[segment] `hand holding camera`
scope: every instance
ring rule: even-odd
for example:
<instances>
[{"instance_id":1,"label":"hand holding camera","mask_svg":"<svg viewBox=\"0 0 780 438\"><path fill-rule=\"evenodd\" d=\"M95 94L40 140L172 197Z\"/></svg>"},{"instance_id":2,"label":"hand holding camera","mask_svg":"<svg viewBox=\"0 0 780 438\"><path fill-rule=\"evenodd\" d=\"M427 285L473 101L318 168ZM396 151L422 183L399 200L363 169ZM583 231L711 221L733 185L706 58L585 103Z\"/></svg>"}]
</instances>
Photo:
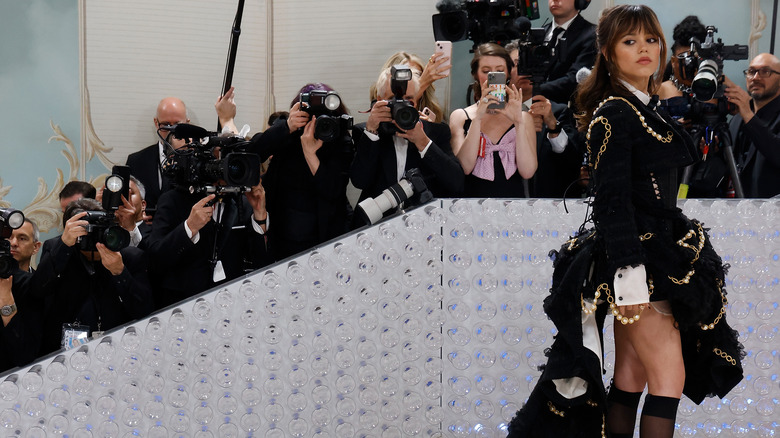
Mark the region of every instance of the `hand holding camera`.
<instances>
[{"instance_id":1,"label":"hand holding camera","mask_svg":"<svg viewBox=\"0 0 780 438\"><path fill-rule=\"evenodd\" d=\"M190 214L186 221L186 223L193 235L198 233L212 218L214 208L211 204L211 201L217 196L214 194L210 194L197 202L192 206Z\"/></svg>"},{"instance_id":2,"label":"hand holding camera","mask_svg":"<svg viewBox=\"0 0 780 438\"><path fill-rule=\"evenodd\" d=\"M246 196L253 209L253 216L255 220L260 221L266 220L268 216L266 208L266 197L263 185L261 183L251 188L251 191L246 192Z\"/></svg>"},{"instance_id":3,"label":"hand holding camera","mask_svg":"<svg viewBox=\"0 0 780 438\"><path fill-rule=\"evenodd\" d=\"M124 269L124 265L121 253L117 251L113 251L109 249L103 243L97 243L96 248L101 258L101 262L105 268L115 276L120 275Z\"/></svg>"},{"instance_id":4,"label":"hand holding camera","mask_svg":"<svg viewBox=\"0 0 780 438\"><path fill-rule=\"evenodd\" d=\"M301 142L304 155L311 155L316 153L324 144L323 140L315 137L315 128L317 120L317 116L312 116L312 118L305 126L304 131L301 137Z\"/></svg>"},{"instance_id":5,"label":"hand holding camera","mask_svg":"<svg viewBox=\"0 0 780 438\"><path fill-rule=\"evenodd\" d=\"M373 104L366 125L366 130L373 132L377 132L381 123L393 123L392 115L389 107L388 106L388 101L380 100Z\"/></svg>"},{"instance_id":6,"label":"hand holding camera","mask_svg":"<svg viewBox=\"0 0 780 438\"><path fill-rule=\"evenodd\" d=\"M82 211L71 217L66 223L62 234L61 239L65 245L71 247L75 245L80 237L88 234L87 225L90 223L82 218L87 215L88 212Z\"/></svg>"},{"instance_id":7,"label":"hand holding camera","mask_svg":"<svg viewBox=\"0 0 780 438\"><path fill-rule=\"evenodd\" d=\"M287 124L289 129L291 133L303 127L308 123L310 118L309 114L301 109L301 103L297 101L290 110L290 113L287 120Z\"/></svg>"}]
</instances>

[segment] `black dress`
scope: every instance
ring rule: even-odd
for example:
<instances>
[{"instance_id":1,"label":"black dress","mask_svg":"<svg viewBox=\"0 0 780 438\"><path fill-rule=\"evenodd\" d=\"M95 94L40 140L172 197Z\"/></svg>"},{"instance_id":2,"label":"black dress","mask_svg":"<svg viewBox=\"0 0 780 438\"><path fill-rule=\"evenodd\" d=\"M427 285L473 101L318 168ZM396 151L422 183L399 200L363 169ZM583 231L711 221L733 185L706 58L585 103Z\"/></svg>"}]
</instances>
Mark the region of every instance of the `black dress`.
<instances>
[{"instance_id":1,"label":"black dress","mask_svg":"<svg viewBox=\"0 0 780 438\"><path fill-rule=\"evenodd\" d=\"M471 174L465 175L464 188L464 197L471 198L524 198L529 197L529 182L521 177L519 171L515 171L508 179L505 174L499 152L493 151L493 168L494 178L492 181L481 178ZM467 119L464 123L464 135L467 134L471 124L471 120L468 114L465 110ZM502 143L509 132L516 129L513 124L502 136L499 140L497 144Z\"/></svg>"},{"instance_id":2,"label":"black dress","mask_svg":"<svg viewBox=\"0 0 780 438\"><path fill-rule=\"evenodd\" d=\"M711 395L725 396L742 378L741 359L745 356L736 333L725 320L726 292L724 288L725 267L711 245L703 225L686 217L676 205L677 168L691 164L695 151L690 138L670 120L665 120L634 97L608 97L596 110L587 136L595 195L593 203L593 228L585 229L555 252L552 289L544 302L544 309L559 331L551 348L547 351L548 361L528 401L509 425L509 437L548 437L601 436L605 426L606 394L602 379L602 358L585 346L583 340L583 312L594 316L600 343L604 319L614 298L613 278L618 268L643 264L646 269L651 302L667 300L680 331L686 377L683 393L696 403ZM584 389L574 398L564 397L557 389L562 382L585 381ZM589 304L599 290L595 309Z\"/></svg>"}]
</instances>

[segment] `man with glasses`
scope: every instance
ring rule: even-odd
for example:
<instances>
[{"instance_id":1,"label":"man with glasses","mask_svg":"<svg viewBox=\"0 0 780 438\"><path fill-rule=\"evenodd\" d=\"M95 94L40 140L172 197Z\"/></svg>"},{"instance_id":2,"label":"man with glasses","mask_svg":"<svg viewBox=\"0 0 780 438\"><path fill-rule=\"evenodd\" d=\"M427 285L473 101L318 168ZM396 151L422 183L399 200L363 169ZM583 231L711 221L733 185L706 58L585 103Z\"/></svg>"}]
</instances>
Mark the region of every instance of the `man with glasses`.
<instances>
[{"instance_id":1,"label":"man with glasses","mask_svg":"<svg viewBox=\"0 0 780 438\"><path fill-rule=\"evenodd\" d=\"M729 101L737 106L738 112L732 119L729 125L735 148L735 157L746 198L769 198L780 194L780 59L770 53L762 53L754 58L744 73L746 78L747 92L727 78L724 81L726 88L724 95Z\"/></svg>"},{"instance_id":2,"label":"man with glasses","mask_svg":"<svg viewBox=\"0 0 780 438\"><path fill-rule=\"evenodd\" d=\"M151 220L151 215L156 209L157 201L162 192L171 187L171 182L162 172L161 166L167 154L162 141L158 139L158 142L128 156L126 163L130 168L130 173L141 181L146 189L146 211L148 216L143 217L146 221ZM189 123L186 106L181 99L174 97L166 97L159 102L154 120L155 132L160 134L163 138L167 138L169 133L164 127L181 123ZM175 149L184 145L183 141L176 141L172 138L168 140Z\"/></svg>"}]
</instances>

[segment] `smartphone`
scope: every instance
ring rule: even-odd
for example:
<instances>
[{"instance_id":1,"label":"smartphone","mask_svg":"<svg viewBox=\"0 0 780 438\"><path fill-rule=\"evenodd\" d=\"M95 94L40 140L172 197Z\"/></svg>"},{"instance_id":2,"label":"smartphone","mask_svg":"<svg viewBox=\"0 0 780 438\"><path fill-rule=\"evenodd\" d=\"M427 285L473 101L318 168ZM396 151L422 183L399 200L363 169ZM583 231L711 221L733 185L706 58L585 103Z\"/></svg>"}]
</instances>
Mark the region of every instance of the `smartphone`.
<instances>
[{"instance_id":1,"label":"smartphone","mask_svg":"<svg viewBox=\"0 0 780 438\"><path fill-rule=\"evenodd\" d=\"M490 109L503 109L506 104L506 72L488 72L488 84L490 88L490 95L494 96L499 101L493 102L487 107Z\"/></svg>"},{"instance_id":2,"label":"smartphone","mask_svg":"<svg viewBox=\"0 0 780 438\"><path fill-rule=\"evenodd\" d=\"M443 70L447 67L451 67L452 47L452 41L435 41L435 48L434 52L438 54L440 53L449 58L448 60L441 65L440 70ZM449 70L447 70L445 75L449 76Z\"/></svg>"}]
</instances>

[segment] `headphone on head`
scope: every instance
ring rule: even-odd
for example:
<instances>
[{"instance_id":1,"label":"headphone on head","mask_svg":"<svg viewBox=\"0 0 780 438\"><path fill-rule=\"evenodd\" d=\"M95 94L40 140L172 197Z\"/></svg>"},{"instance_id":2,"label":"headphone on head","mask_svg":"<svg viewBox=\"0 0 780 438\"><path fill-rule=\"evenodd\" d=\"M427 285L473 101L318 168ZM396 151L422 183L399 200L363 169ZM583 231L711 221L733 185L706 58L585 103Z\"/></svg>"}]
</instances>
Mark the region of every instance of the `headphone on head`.
<instances>
[{"instance_id":1,"label":"headphone on head","mask_svg":"<svg viewBox=\"0 0 780 438\"><path fill-rule=\"evenodd\" d=\"M591 0L575 0L575 1L574 5L577 10L581 11L585 10L588 6L590 4Z\"/></svg>"}]
</instances>

